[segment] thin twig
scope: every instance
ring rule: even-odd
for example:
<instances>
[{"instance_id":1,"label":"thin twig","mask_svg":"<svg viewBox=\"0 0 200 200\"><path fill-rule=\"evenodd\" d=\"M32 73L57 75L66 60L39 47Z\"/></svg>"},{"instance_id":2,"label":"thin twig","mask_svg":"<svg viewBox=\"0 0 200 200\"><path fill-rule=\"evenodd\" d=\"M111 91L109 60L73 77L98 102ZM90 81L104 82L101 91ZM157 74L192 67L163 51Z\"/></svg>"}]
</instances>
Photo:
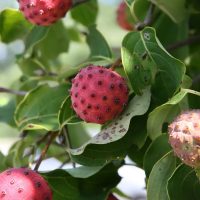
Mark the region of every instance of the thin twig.
<instances>
[{"instance_id":1,"label":"thin twig","mask_svg":"<svg viewBox=\"0 0 200 200\"><path fill-rule=\"evenodd\" d=\"M114 71L116 67L117 67L121 66L122 62L121 57L117 59L112 65L110 69Z\"/></svg>"},{"instance_id":2,"label":"thin twig","mask_svg":"<svg viewBox=\"0 0 200 200\"><path fill-rule=\"evenodd\" d=\"M24 96L28 93L25 91L17 91L2 87L0 87L0 93L8 93L17 95L22 96Z\"/></svg>"},{"instance_id":3,"label":"thin twig","mask_svg":"<svg viewBox=\"0 0 200 200\"><path fill-rule=\"evenodd\" d=\"M72 161L71 155L69 151L70 148L72 148L71 143L69 136L68 130L67 127L64 127L63 130L63 134L64 132L67 147L67 150L71 159L73 167L74 168L76 168L76 163Z\"/></svg>"},{"instance_id":4,"label":"thin twig","mask_svg":"<svg viewBox=\"0 0 200 200\"><path fill-rule=\"evenodd\" d=\"M87 2L88 1L90 0L78 0L80 1L75 1L72 6L72 8L73 8L79 5Z\"/></svg>"},{"instance_id":5,"label":"thin twig","mask_svg":"<svg viewBox=\"0 0 200 200\"><path fill-rule=\"evenodd\" d=\"M174 50L174 49L181 48L181 47L196 43L196 42L200 42L200 35L194 35L196 36L192 36L184 40L176 42L177 43L172 44L165 48L169 51Z\"/></svg>"},{"instance_id":6,"label":"thin twig","mask_svg":"<svg viewBox=\"0 0 200 200\"><path fill-rule=\"evenodd\" d=\"M45 157L48 150L51 144L57 136L58 134L58 132L54 132L49 135L49 139L47 143L42 151L40 156L35 166L34 170L37 171L38 171L39 168L41 163Z\"/></svg>"},{"instance_id":7,"label":"thin twig","mask_svg":"<svg viewBox=\"0 0 200 200\"><path fill-rule=\"evenodd\" d=\"M148 10L145 18L143 22L140 22L135 25L136 30L142 30L144 27L149 26L153 23L153 15L155 7L155 5L151 3Z\"/></svg>"}]
</instances>

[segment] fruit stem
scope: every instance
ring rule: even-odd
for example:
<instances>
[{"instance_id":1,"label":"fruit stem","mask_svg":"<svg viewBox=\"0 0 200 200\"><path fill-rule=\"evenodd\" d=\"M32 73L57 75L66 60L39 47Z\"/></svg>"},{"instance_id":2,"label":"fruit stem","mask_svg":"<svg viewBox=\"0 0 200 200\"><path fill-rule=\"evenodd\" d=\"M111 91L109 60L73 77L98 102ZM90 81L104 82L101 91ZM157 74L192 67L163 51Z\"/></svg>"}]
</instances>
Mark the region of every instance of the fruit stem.
<instances>
[{"instance_id":1,"label":"fruit stem","mask_svg":"<svg viewBox=\"0 0 200 200\"><path fill-rule=\"evenodd\" d=\"M69 151L70 148L72 148L70 139L67 127L66 125L63 129L63 131L65 138L67 147L67 151L69 154L72 164L73 168L76 168L76 163L72 161L71 155Z\"/></svg>"},{"instance_id":2,"label":"fruit stem","mask_svg":"<svg viewBox=\"0 0 200 200\"><path fill-rule=\"evenodd\" d=\"M112 65L110 69L113 71L114 71L116 67L118 67L122 65L122 61L121 58L118 58Z\"/></svg>"},{"instance_id":3,"label":"fruit stem","mask_svg":"<svg viewBox=\"0 0 200 200\"><path fill-rule=\"evenodd\" d=\"M143 22L140 22L135 25L136 29L137 30L141 30L145 28L147 26L151 25L153 22L153 15L155 7L155 5L151 3L148 10L145 18Z\"/></svg>"},{"instance_id":4,"label":"fruit stem","mask_svg":"<svg viewBox=\"0 0 200 200\"><path fill-rule=\"evenodd\" d=\"M17 91L2 87L0 87L0 93L8 93L17 95L22 96L24 96L28 93L25 91Z\"/></svg>"},{"instance_id":5,"label":"fruit stem","mask_svg":"<svg viewBox=\"0 0 200 200\"><path fill-rule=\"evenodd\" d=\"M38 171L39 168L41 163L45 157L48 150L51 144L57 136L59 133L60 132L51 132L50 134L49 132L48 139L48 140L43 150L42 151L40 156L34 168L35 171Z\"/></svg>"}]
</instances>

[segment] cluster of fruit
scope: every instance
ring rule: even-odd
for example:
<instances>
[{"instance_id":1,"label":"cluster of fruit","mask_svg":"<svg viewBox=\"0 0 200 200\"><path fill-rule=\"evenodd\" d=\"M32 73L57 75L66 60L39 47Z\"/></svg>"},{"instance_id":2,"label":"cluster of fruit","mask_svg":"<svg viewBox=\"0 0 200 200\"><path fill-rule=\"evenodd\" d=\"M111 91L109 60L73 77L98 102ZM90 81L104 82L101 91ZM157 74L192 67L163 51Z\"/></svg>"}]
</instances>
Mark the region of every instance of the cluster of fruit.
<instances>
[{"instance_id":1,"label":"cluster of fruit","mask_svg":"<svg viewBox=\"0 0 200 200\"><path fill-rule=\"evenodd\" d=\"M70 93L73 109L80 118L87 122L103 124L112 120L121 114L128 102L129 92L126 80L120 75L110 69L100 66L89 65L81 70L73 79ZM186 164L195 168L200 167L199 147L200 145L200 110L193 110L180 114L169 126L169 141L176 155ZM52 200L52 191L43 177L33 170L25 168L13 168L5 171L0 174L0 199L5 200L18 199L31 200L29 199L42 200ZM22 12L27 20L34 24L42 26L48 26L54 23L64 16L73 5L72 0L18 0L19 4L19 8ZM123 28L127 30L133 30L133 24L128 19L128 8L124 2L119 5L117 12L117 23ZM107 199L116 199L114 196L110 195Z\"/></svg>"}]
</instances>

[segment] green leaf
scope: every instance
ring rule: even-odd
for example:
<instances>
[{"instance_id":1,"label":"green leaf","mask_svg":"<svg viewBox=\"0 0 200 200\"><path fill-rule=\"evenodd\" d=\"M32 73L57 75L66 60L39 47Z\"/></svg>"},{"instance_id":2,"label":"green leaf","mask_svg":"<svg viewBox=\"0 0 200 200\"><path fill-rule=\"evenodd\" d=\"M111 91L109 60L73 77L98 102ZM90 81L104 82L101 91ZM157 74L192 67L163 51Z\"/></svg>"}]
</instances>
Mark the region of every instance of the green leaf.
<instances>
[{"instance_id":1,"label":"green leaf","mask_svg":"<svg viewBox=\"0 0 200 200\"><path fill-rule=\"evenodd\" d=\"M64 171L65 170L58 170L52 171L48 173L43 174L43 175L50 185L53 191L53 200L59 200L63 199L68 200L101 200L105 199L109 190L114 187L119 183L120 179L118 175L117 171L120 165L115 166L114 164L109 164L103 167L81 167Z\"/></svg>"},{"instance_id":2,"label":"green leaf","mask_svg":"<svg viewBox=\"0 0 200 200\"><path fill-rule=\"evenodd\" d=\"M91 0L89 1L78 6L77 6L71 10L71 15L73 19L82 24L85 26L87 26L94 25L96 21L98 12L98 7L97 0Z\"/></svg>"},{"instance_id":3,"label":"green leaf","mask_svg":"<svg viewBox=\"0 0 200 200\"><path fill-rule=\"evenodd\" d=\"M155 108L149 115L149 117L147 123L147 128L148 134L150 137L153 140L162 134L162 127L164 122L170 122L181 110L181 106L179 103L185 98L187 93L183 91L181 91L173 97L167 102L164 104L160 106ZM155 125L156 123L156 127Z\"/></svg>"},{"instance_id":4,"label":"green leaf","mask_svg":"<svg viewBox=\"0 0 200 200\"><path fill-rule=\"evenodd\" d=\"M9 167L18 167L27 166L27 164L29 161L29 157L27 156L25 156L25 149L29 147L29 146L33 144L33 141L29 138L25 138L21 140L19 140L13 144L9 150L8 155L6 156L4 160L5 164Z\"/></svg>"},{"instance_id":5,"label":"green leaf","mask_svg":"<svg viewBox=\"0 0 200 200\"><path fill-rule=\"evenodd\" d=\"M143 94L142 96L137 96L132 99L126 109L121 116L112 122L107 126L103 128L103 130L86 143L80 147L76 149L71 149L71 153L72 153L74 160L75 158L77 162L87 162L87 165L99 165L99 163L105 163L106 161L107 160L115 158L118 155L117 152L120 152L120 156L122 154L124 154L118 150L124 147L116 147L112 149L112 144L118 146L120 144L120 140L119 142L115 144L118 140L122 139L126 134L129 128L130 121L132 117L142 115L148 110L150 102L150 94L149 89L146 89ZM108 150L106 150L106 145L108 145ZM97 149L98 153L94 153ZM112 151L109 153L110 149ZM95 154L95 159L94 157Z\"/></svg>"},{"instance_id":6,"label":"green leaf","mask_svg":"<svg viewBox=\"0 0 200 200\"><path fill-rule=\"evenodd\" d=\"M171 148L168 142L168 135L166 134L164 134L160 136L153 141L147 150L144 156L144 169L147 177L149 177L151 171L155 163L159 160L166 154L171 150Z\"/></svg>"},{"instance_id":7,"label":"green leaf","mask_svg":"<svg viewBox=\"0 0 200 200\"><path fill-rule=\"evenodd\" d=\"M146 17L146 13L147 13L149 8L150 2L145 0L134 0L132 4L131 5L131 12L134 17L135 20L138 21L142 21L140 22L144 21L145 17Z\"/></svg>"},{"instance_id":8,"label":"green leaf","mask_svg":"<svg viewBox=\"0 0 200 200\"><path fill-rule=\"evenodd\" d=\"M195 173L194 169L193 169L190 167L183 164L182 164L178 166L175 171L171 177L168 181L168 192L170 199L171 200L175 200L179 199L184 200L198 200L199 198L200 192L200 184L198 179Z\"/></svg>"},{"instance_id":9,"label":"green leaf","mask_svg":"<svg viewBox=\"0 0 200 200\"><path fill-rule=\"evenodd\" d=\"M158 7L166 14L175 22L178 23L185 19L188 15L188 12L186 6L186 0L177 0L175 1L171 0L165 1L167 0L149 0Z\"/></svg>"},{"instance_id":10,"label":"green leaf","mask_svg":"<svg viewBox=\"0 0 200 200\"><path fill-rule=\"evenodd\" d=\"M174 171L176 167L176 159L173 154L174 153L168 153L157 162L154 166L151 172L148 180L147 189L147 199L150 200L169 200L169 197L167 191L167 182L171 175Z\"/></svg>"},{"instance_id":11,"label":"green leaf","mask_svg":"<svg viewBox=\"0 0 200 200\"><path fill-rule=\"evenodd\" d=\"M26 38L25 45L25 49L26 51L30 49L31 48L32 48L38 43L45 38L50 28L50 27L34 26L32 30L29 33Z\"/></svg>"},{"instance_id":12,"label":"green leaf","mask_svg":"<svg viewBox=\"0 0 200 200\"><path fill-rule=\"evenodd\" d=\"M133 145L129 148L128 153L129 158L135 163L137 164L137 166L143 169L144 167L143 165L145 153L146 152L148 148L151 143L150 139L148 138L147 138L144 145L143 146L139 148L135 145Z\"/></svg>"},{"instance_id":13,"label":"green leaf","mask_svg":"<svg viewBox=\"0 0 200 200\"><path fill-rule=\"evenodd\" d=\"M71 98L69 95L64 101L62 104L62 105L59 111L59 122L61 127L62 127L67 124L71 124L83 122L80 118L78 118L76 114L72 108L71 106L72 106L71 102Z\"/></svg>"},{"instance_id":14,"label":"green leaf","mask_svg":"<svg viewBox=\"0 0 200 200\"><path fill-rule=\"evenodd\" d=\"M15 113L15 119L17 124L20 129L44 129L50 131L50 130L54 130L54 131L59 129L58 117L58 113L61 105L64 100L68 94L68 90L70 86L66 84L67 85L62 85L54 87L50 87L47 85L42 85L36 88L29 93L18 106Z\"/></svg>"},{"instance_id":15,"label":"green leaf","mask_svg":"<svg viewBox=\"0 0 200 200\"><path fill-rule=\"evenodd\" d=\"M15 98L11 98L7 103L6 105L0 106L0 122L4 122L8 124L13 125L15 123L13 117L16 105L16 103L14 99Z\"/></svg>"},{"instance_id":16,"label":"green leaf","mask_svg":"<svg viewBox=\"0 0 200 200\"><path fill-rule=\"evenodd\" d=\"M39 42L35 47L35 51L41 55L39 56L47 59L54 59L58 57L60 53L67 52L69 47L69 39L67 30L61 20L55 24L51 26L50 26L49 30L44 39Z\"/></svg>"},{"instance_id":17,"label":"green leaf","mask_svg":"<svg viewBox=\"0 0 200 200\"><path fill-rule=\"evenodd\" d=\"M185 71L185 67L183 63L171 56L162 46L156 36L154 29L148 27L140 32L132 32L126 35L123 41L122 46L122 62L124 66L125 70L133 89L136 94L140 94L142 89L149 85L153 86L152 90L153 90L154 99L158 99L158 101L165 101L169 99L180 87Z\"/></svg>"},{"instance_id":18,"label":"green leaf","mask_svg":"<svg viewBox=\"0 0 200 200\"><path fill-rule=\"evenodd\" d=\"M6 170L7 168L5 161L4 163L5 157L0 150L0 161L1 159L0 166L0 172Z\"/></svg>"},{"instance_id":19,"label":"green leaf","mask_svg":"<svg viewBox=\"0 0 200 200\"><path fill-rule=\"evenodd\" d=\"M189 22L188 18L179 23L178 24L172 21L168 16L163 13L162 13L156 21L155 20L154 26L156 30L157 34L157 36L161 42L164 47L169 48L170 46L178 41L182 41L187 39L189 34L189 29L188 24ZM189 46L183 46L185 47L174 49L175 50L170 50L170 53L175 57L179 59L183 60L188 56L189 50ZM171 27L170 29L167 27Z\"/></svg>"},{"instance_id":20,"label":"green leaf","mask_svg":"<svg viewBox=\"0 0 200 200\"><path fill-rule=\"evenodd\" d=\"M90 53L91 51L90 57L103 57L112 58L112 54L109 46L107 42L101 33L93 26L89 28L89 34L87 36L87 42L90 48Z\"/></svg>"},{"instance_id":21,"label":"green leaf","mask_svg":"<svg viewBox=\"0 0 200 200\"><path fill-rule=\"evenodd\" d=\"M154 140L156 138L162 134L162 127L164 122L171 122L177 114L181 112L182 108L182 102L188 93L190 94L194 94L195 95L200 96L200 92L195 91L187 89L181 89L181 91L174 96L167 102L164 104L160 106L155 108L149 115L149 117L147 123L147 131L150 138ZM156 123L156 127L155 125Z\"/></svg>"},{"instance_id":22,"label":"green leaf","mask_svg":"<svg viewBox=\"0 0 200 200\"><path fill-rule=\"evenodd\" d=\"M31 58L19 58L17 62L24 75L32 76L36 76L45 74L45 70L43 66L38 60Z\"/></svg>"},{"instance_id":23,"label":"green leaf","mask_svg":"<svg viewBox=\"0 0 200 200\"><path fill-rule=\"evenodd\" d=\"M12 9L5 9L7 10L3 10L0 14L0 29L1 41L7 43L11 42L17 39L21 39L25 37L25 36L29 31L32 26L31 24L27 22L27 21L22 14L22 13L16 10Z\"/></svg>"}]
</instances>

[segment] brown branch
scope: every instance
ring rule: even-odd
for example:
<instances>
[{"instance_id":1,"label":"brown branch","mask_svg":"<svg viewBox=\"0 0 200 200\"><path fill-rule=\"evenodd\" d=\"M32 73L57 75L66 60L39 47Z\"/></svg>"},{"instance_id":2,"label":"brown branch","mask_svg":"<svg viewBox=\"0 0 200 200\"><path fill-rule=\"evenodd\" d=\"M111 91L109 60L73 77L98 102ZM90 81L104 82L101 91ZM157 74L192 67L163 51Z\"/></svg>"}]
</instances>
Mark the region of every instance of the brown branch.
<instances>
[{"instance_id":1,"label":"brown branch","mask_svg":"<svg viewBox=\"0 0 200 200\"><path fill-rule=\"evenodd\" d=\"M0 93L8 93L17 95L22 96L24 96L28 93L25 91L17 91L2 87L0 87Z\"/></svg>"},{"instance_id":2,"label":"brown branch","mask_svg":"<svg viewBox=\"0 0 200 200\"><path fill-rule=\"evenodd\" d=\"M192 36L184 40L176 42L177 43L172 44L165 48L168 50L169 51L179 48L189 45L199 42L197 43L200 43L200 35L194 35L196 36Z\"/></svg>"},{"instance_id":3,"label":"brown branch","mask_svg":"<svg viewBox=\"0 0 200 200\"><path fill-rule=\"evenodd\" d=\"M116 67L117 67L121 66L122 62L121 57L119 58L111 65L110 69L114 71Z\"/></svg>"},{"instance_id":4,"label":"brown branch","mask_svg":"<svg viewBox=\"0 0 200 200\"><path fill-rule=\"evenodd\" d=\"M145 18L143 22L140 22L135 25L136 30L141 30L147 26L150 26L153 22L153 15L155 7L155 5L151 3L148 10Z\"/></svg>"},{"instance_id":5,"label":"brown branch","mask_svg":"<svg viewBox=\"0 0 200 200\"><path fill-rule=\"evenodd\" d=\"M51 144L57 136L58 134L58 132L53 132L49 134L49 139L46 144L43 150L42 151L40 156L34 168L35 171L38 171L39 168L41 163L45 157L48 150Z\"/></svg>"}]
</instances>

